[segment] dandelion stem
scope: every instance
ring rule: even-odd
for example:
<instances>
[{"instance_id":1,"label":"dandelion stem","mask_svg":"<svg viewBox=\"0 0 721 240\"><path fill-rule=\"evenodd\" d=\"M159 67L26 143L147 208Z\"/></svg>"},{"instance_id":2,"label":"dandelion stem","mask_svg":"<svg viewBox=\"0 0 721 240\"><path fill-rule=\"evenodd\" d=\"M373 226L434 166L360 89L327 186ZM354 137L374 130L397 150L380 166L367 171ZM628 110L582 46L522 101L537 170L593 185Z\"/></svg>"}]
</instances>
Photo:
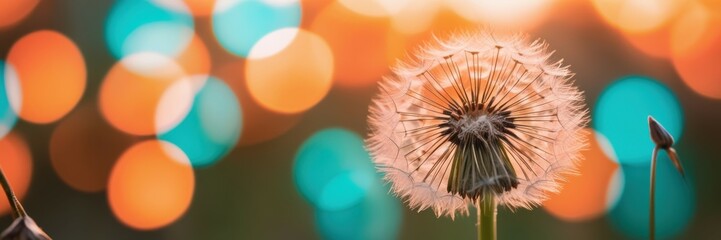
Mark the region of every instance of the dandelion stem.
<instances>
[{"instance_id":1,"label":"dandelion stem","mask_svg":"<svg viewBox=\"0 0 721 240\"><path fill-rule=\"evenodd\" d=\"M484 195L483 198L478 200L477 203L478 221L477 225L478 229L478 240L496 240L496 225L497 207L497 203L493 194L488 191L484 191Z\"/></svg>"},{"instance_id":2,"label":"dandelion stem","mask_svg":"<svg viewBox=\"0 0 721 240\"><path fill-rule=\"evenodd\" d=\"M650 177L650 202L649 207L650 205L649 218L649 228L650 232L649 239L654 240L655 238L655 191L656 173L656 169L657 155L660 147L655 147L652 154L651 164Z\"/></svg>"},{"instance_id":3,"label":"dandelion stem","mask_svg":"<svg viewBox=\"0 0 721 240\"><path fill-rule=\"evenodd\" d=\"M27 215L24 209L14 193L1 167L0 168L0 183L2 186L8 200L9 205L11 206L13 219L15 219L19 217L23 217Z\"/></svg>"}]
</instances>

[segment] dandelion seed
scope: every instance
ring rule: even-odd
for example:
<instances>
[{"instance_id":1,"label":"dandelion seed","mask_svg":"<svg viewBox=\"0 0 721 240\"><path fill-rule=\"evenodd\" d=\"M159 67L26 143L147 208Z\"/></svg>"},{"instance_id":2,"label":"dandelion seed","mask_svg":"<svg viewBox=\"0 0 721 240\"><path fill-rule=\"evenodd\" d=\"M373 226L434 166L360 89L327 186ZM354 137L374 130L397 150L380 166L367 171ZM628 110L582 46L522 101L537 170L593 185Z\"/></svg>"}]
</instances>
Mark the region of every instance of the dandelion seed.
<instances>
[{"instance_id":1,"label":"dandelion seed","mask_svg":"<svg viewBox=\"0 0 721 240\"><path fill-rule=\"evenodd\" d=\"M444 40L438 38L401 63L380 82L379 92L370 106L368 123L370 131L366 144L379 170L384 173L394 192L405 200L410 207L420 210L431 208L438 215L468 214L468 205L483 202L497 202L510 208L531 208L540 204L549 192L557 192L562 175L574 171L576 161L580 159L579 150L586 144L581 130L588 120L582 93L573 85L572 74L561 61L549 62L551 55L545 43L539 40L529 42L524 35L496 34L485 29L456 35Z\"/></svg>"}]
</instances>

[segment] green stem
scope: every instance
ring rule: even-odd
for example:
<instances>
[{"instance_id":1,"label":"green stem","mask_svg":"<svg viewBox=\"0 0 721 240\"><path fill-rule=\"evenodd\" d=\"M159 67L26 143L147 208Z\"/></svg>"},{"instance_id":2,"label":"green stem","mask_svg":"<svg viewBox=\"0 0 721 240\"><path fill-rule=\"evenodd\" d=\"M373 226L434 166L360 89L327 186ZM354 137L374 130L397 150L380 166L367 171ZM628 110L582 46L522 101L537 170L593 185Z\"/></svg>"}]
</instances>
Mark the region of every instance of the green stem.
<instances>
[{"instance_id":1,"label":"green stem","mask_svg":"<svg viewBox=\"0 0 721 240\"><path fill-rule=\"evenodd\" d=\"M478 240L496 240L496 227L497 205L495 198L492 193L488 193L487 191L484 191L483 198L478 200L476 204L478 215L478 221L477 225L478 229Z\"/></svg>"},{"instance_id":2,"label":"green stem","mask_svg":"<svg viewBox=\"0 0 721 240\"><path fill-rule=\"evenodd\" d=\"M6 195L8 202L11 207L12 211L13 219L15 219L19 217L24 217L27 215L24 209L14 193L1 167L0 168L0 183L2 186Z\"/></svg>"},{"instance_id":3,"label":"green stem","mask_svg":"<svg viewBox=\"0 0 721 240\"><path fill-rule=\"evenodd\" d=\"M657 155L659 148L657 147L653 149L652 157L650 175L650 192L649 227L650 232L649 239L654 240L655 238L655 193L656 173L656 169Z\"/></svg>"}]
</instances>

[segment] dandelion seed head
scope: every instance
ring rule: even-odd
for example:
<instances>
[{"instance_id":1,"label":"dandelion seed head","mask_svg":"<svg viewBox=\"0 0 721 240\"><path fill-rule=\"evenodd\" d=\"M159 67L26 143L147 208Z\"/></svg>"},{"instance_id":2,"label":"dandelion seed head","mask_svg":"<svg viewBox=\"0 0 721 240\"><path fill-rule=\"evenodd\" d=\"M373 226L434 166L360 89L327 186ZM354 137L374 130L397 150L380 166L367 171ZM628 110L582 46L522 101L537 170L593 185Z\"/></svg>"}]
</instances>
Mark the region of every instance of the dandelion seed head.
<instances>
[{"instance_id":1,"label":"dandelion seed head","mask_svg":"<svg viewBox=\"0 0 721 240\"><path fill-rule=\"evenodd\" d=\"M395 194L404 199L409 206L420 211L429 208L439 215L467 214L469 205L491 195L501 204L513 209L521 207L530 208L540 204L549 193L558 192L563 174L573 172L586 141L582 132L588 120L588 112L583 101L583 93L573 85L573 73L560 61L552 61L547 44L540 40L531 41L523 34L499 34L486 29L453 34L447 38L436 36L392 69L393 73L379 81L379 90L369 109L369 134L366 145L377 167L385 176Z\"/></svg>"}]
</instances>

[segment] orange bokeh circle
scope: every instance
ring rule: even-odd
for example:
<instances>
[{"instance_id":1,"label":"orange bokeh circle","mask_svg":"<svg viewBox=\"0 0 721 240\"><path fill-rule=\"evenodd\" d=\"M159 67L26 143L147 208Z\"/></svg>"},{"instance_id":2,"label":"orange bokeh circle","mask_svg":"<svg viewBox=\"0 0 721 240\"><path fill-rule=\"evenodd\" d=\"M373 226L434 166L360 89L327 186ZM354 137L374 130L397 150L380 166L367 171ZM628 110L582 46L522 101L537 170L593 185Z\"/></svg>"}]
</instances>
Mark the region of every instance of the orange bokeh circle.
<instances>
[{"instance_id":1,"label":"orange bokeh circle","mask_svg":"<svg viewBox=\"0 0 721 240\"><path fill-rule=\"evenodd\" d=\"M395 59L403 54L405 49L398 42L403 40L398 34L394 34L390 19L365 16L354 12L336 2L331 4L321 11L313 22L310 28L312 32L316 33L326 41L332 50L335 62L335 72L334 76L336 84L342 87L358 87L369 86L381 79L383 75L389 72L389 67Z\"/></svg>"},{"instance_id":2,"label":"orange bokeh circle","mask_svg":"<svg viewBox=\"0 0 721 240\"><path fill-rule=\"evenodd\" d=\"M713 12L713 14L718 15L720 18L721 16L721 1L715 0L699 0L698 2L702 4L707 8Z\"/></svg>"},{"instance_id":3,"label":"orange bokeh circle","mask_svg":"<svg viewBox=\"0 0 721 240\"><path fill-rule=\"evenodd\" d=\"M467 19L463 18L452 11L448 9L442 9L436 13L429 24L426 30L417 35L417 41L434 41L434 36L443 37L450 35L459 31L468 30L473 30L478 28L478 24L472 22ZM415 46L420 44L414 44Z\"/></svg>"},{"instance_id":4,"label":"orange bokeh circle","mask_svg":"<svg viewBox=\"0 0 721 240\"><path fill-rule=\"evenodd\" d=\"M683 7L676 15L670 17L669 20L656 28L645 32L623 32L623 35L633 46L649 56L661 58L670 58L674 55L683 54L693 48L706 38L712 28L718 28L718 20L714 21L712 14L704 5L696 2L690 2Z\"/></svg>"},{"instance_id":5,"label":"orange bokeh circle","mask_svg":"<svg viewBox=\"0 0 721 240\"><path fill-rule=\"evenodd\" d=\"M247 59L245 70L246 82L250 95L261 105L272 111L288 114L293 114L302 112L312 107L325 97L332 85L333 57L331 50L324 40L314 33L301 29L297 29L295 37L289 45L275 54L267 57ZM272 43L278 40L272 39L276 32L283 32L294 31L291 29L281 29L269 34L258 42L249 55L254 55L256 47L265 45L264 40ZM286 39L281 34L279 38Z\"/></svg>"},{"instance_id":6,"label":"orange bokeh circle","mask_svg":"<svg viewBox=\"0 0 721 240\"><path fill-rule=\"evenodd\" d=\"M442 2L438 1L417 1L402 8L399 12L392 15L391 18L392 26L395 31L406 34L416 34L425 31L429 27L436 17L441 11L450 11L441 7ZM455 13L453 15L457 16Z\"/></svg>"},{"instance_id":7,"label":"orange bokeh circle","mask_svg":"<svg viewBox=\"0 0 721 240\"><path fill-rule=\"evenodd\" d=\"M693 4L689 9L684 17L680 19L674 28L671 38L672 48L672 62L677 72L681 77L685 84L694 91L703 96L715 99L721 99L721 68L717 67L721 65L721 15L716 16L714 10L702 4Z\"/></svg>"},{"instance_id":8,"label":"orange bokeh circle","mask_svg":"<svg viewBox=\"0 0 721 240\"><path fill-rule=\"evenodd\" d=\"M214 74L228 84L238 98L241 105L243 120L242 133L238 144L242 146L246 146L264 142L275 138L283 134L295 126L300 120L303 114L286 114L274 112L267 109L260 105L248 95L248 90L244 76L244 71L245 65L243 61L238 61L226 63Z\"/></svg>"},{"instance_id":9,"label":"orange bokeh circle","mask_svg":"<svg viewBox=\"0 0 721 240\"><path fill-rule=\"evenodd\" d=\"M721 66L721 31L717 31L714 36L698 43L696 47L683 54L678 54L673 57L673 63L676 70L683 80L686 85L699 94L710 98L721 99L721 68L718 67Z\"/></svg>"},{"instance_id":10,"label":"orange bokeh circle","mask_svg":"<svg viewBox=\"0 0 721 240\"><path fill-rule=\"evenodd\" d=\"M300 0L300 5L302 10L301 19L301 27L305 28L309 27L313 20L318 14L320 12L328 5L336 1L334 0Z\"/></svg>"},{"instance_id":11,"label":"orange bokeh circle","mask_svg":"<svg viewBox=\"0 0 721 240\"><path fill-rule=\"evenodd\" d=\"M674 18L691 0L648 1L644 0L593 0L592 2L599 15L607 22L611 25L625 32L634 33L640 33L652 31L666 24Z\"/></svg>"},{"instance_id":12,"label":"orange bokeh circle","mask_svg":"<svg viewBox=\"0 0 721 240\"><path fill-rule=\"evenodd\" d=\"M183 0L190 10L193 16L208 16L212 14L213 12L214 7L217 1L218 0Z\"/></svg>"},{"instance_id":13,"label":"orange bokeh circle","mask_svg":"<svg viewBox=\"0 0 721 240\"><path fill-rule=\"evenodd\" d=\"M14 133L10 133L0 140L0 153L2 153L2 157L0 157L0 163L2 169L13 189L18 199L22 199L27 193L31 180L33 167L31 153L26 143L21 137ZM0 215L6 214L10 212L10 205L9 205L6 197L0 197Z\"/></svg>"},{"instance_id":14,"label":"orange bokeh circle","mask_svg":"<svg viewBox=\"0 0 721 240\"><path fill-rule=\"evenodd\" d=\"M62 180L74 189L85 192L97 192L105 189L112 166L124 150L131 145L133 138L119 131L107 124L101 116L95 104L86 104L80 106L59 123L52 133L50 140L50 160L55 171Z\"/></svg>"},{"instance_id":15,"label":"orange bokeh circle","mask_svg":"<svg viewBox=\"0 0 721 240\"><path fill-rule=\"evenodd\" d=\"M204 17L213 14L216 4L217 0L150 0L156 4L167 9L186 14L192 15L198 17Z\"/></svg>"},{"instance_id":16,"label":"orange bokeh circle","mask_svg":"<svg viewBox=\"0 0 721 240\"><path fill-rule=\"evenodd\" d=\"M0 29L11 26L19 22L32 12L39 2L39 0L0 0Z\"/></svg>"},{"instance_id":17,"label":"orange bokeh circle","mask_svg":"<svg viewBox=\"0 0 721 240\"><path fill-rule=\"evenodd\" d=\"M162 116L175 121L156 123L156 117L161 99L166 91L172 84L185 78L186 74L182 67L173 60L162 55L151 53L139 53L128 56L114 65L106 75L100 88L99 97L99 104L102 115L111 125L125 132L136 135L151 135L170 128L184 117L192 102L192 96L174 96L174 100L178 108L184 108L186 111L175 111L176 116Z\"/></svg>"},{"instance_id":18,"label":"orange bokeh circle","mask_svg":"<svg viewBox=\"0 0 721 240\"><path fill-rule=\"evenodd\" d=\"M180 149L170 143L156 140L149 140L135 144L122 154L112 170L108 184L108 198L110 206L114 214L121 222L135 229L146 230L156 229L172 223L184 214L190 205L195 187L193 170L187 157Z\"/></svg>"},{"instance_id":19,"label":"orange bokeh circle","mask_svg":"<svg viewBox=\"0 0 721 240\"><path fill-rule=\"evenodd\" d=\"M666 58L670 56L671 52L669 34L670 36L670 26L665 25L658 28L651 30L647 32L638 33L630 32L624 32L623 35L625 38L633 47L650 56L660 58Z\"/></svg>"},{"instance_id":20,"label":"orange bokeh circle","mask_svg":"<svg viewBox=\"0 0 721 240\"><path fill-rule=\"evenodd\" d=\"M543 203L544 209L554 216L567 221L581 221L591 219L599 216L605 213L607 204L607 190L609 189L614 172L618 169L618 164L613 161L606 156L603 151L603 144L608 144L608 141L598 141L596 135L600 134L594 132L589 138L589 148L581 152L585 158L580 162L578 170L579 174L566 176L566 180L560 193L552 196ZM588 129L591 133L593 130Z\"/></svg>"},{"instance_id":21,"label":"orange bokeh circle","mask_svg":"<svg viewBox=\"0 0 721 240\"><path fill-rule=\"evenodd\" d=\"M19 103L11 105L20 107L16 110L20 118L35 123L50 123L64 116L75 106L82 96L86 85L86 66L81 52L73 42L61 33L49 30L41 30L29 34L21 38L12 46L8 55L8 61L14 68L20 91Z\"/></svg>"},{"instance_id":22,"label":"orange bokeh circle","mask_svg":"<svg viewBox=\"0 0 721 240\"><path fill-rule=\"evenodd\" d=\"M455 11L459 15L471 21L504 28L518 28L529 29L537 26L541 24L549 14L550 10L557 0L520 0L508 1L486 0L453 0L448 3Z\"/></svg>"},{"instance_id":23,"label":"orange bokeh circle","mask_svg":"<svg viewBox=\"0 0 721 240\"><path fill-rule=\"evenodd\" d=\"M670 29L670 46L672 55L680 55L685 54L694 49L706 45L711 38L720 30L721 19L714 17L710 9L700 3L692 2L674 22Z\"/></svg>"},{"instance_id":24,"label":"orange bokeh circle","mask_svg":"<svg viewBox=\"0 0 721 240\"><path fill-rule=\"evenodd\" d=\"M185 71L189 75L207 75L210 71L212 64L210 54L205 44L200 37L196 33L193 37L184 51L180 53L180 55L176 57L177 62Z\"/></svg>"}]
</instances>

